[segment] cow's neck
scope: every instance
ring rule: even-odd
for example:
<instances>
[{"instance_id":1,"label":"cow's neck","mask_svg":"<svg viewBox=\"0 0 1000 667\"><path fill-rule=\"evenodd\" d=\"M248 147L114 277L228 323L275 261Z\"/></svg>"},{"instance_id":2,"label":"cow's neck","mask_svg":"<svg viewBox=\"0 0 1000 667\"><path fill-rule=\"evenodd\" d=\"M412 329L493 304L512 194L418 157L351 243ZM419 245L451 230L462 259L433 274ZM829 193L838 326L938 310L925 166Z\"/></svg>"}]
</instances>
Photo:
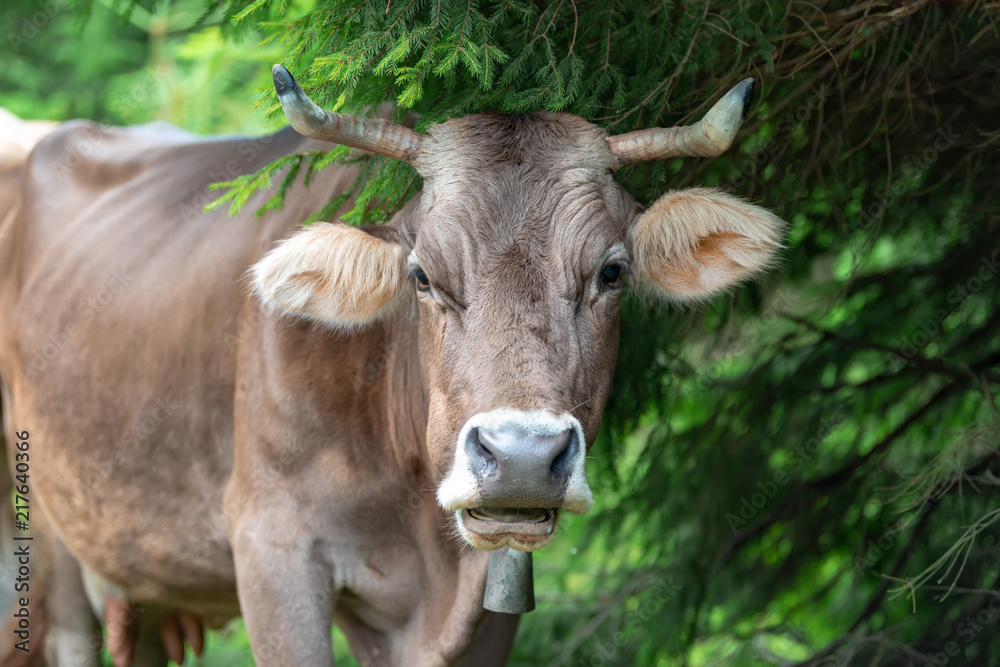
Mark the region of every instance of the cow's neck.
<instances>
[{"instance_id":1,"label":"cow's neck","mask_svg":"<svg viewBox=\"0 0 1000 667\"><path fill-rule=\"evenodd\" d=\"M385 320L350 337L365 351L356 360L353 370L352 386L363 393L369 384L379 394L379 407L387 435L386 446L390 448L402 474L421 484L435 483L426 451L427 406L422 374L420 368L417 319L407 306Z\"/></svg>"},{"instance_id":2,"label":"cow's neck","mask_svg":"<svg viewBox=\"0 0 1000 667\"><path fill-rule=\"evenodd\" d=\"M260 325L241 339L236 386L236 452L233 479L227 491L226 505L244 513L233 520L263 521L263 525L274 526L284 555L303 549L327 565L332 589L338 592L337 620L360 655L385 650L388 637L401 665L413 651L431 651L427 664L450 663L468 647L474 633L482 631L482 598L488 560L486 553L464 548L450 526L452 518L436 504L436 483L424 444L427 416L419 362L416 318L403 310L367 329L349 334L332 332L312 323L261 311L255 299L247 304L260 314ZM498 634L509 645L512 626Z\"/></svg>"},{"instance_id":3,"label":"cow's neck","mask_svg":"<svg viewBox=\"0 0 1000 667\"><path fill-rule=\"evenodd\" d=\"M331 331L317 324L263 311L259 345L248 354L240 372L269 397L270 406L254 406L250 409L269 411L268 422L304 433L303 455L316 456L329 449L351 465L352 481L362 480L369 474L425 486L434 483L425 445L427 414L419 362L416 318L402 308L393 315L354 332Z\"/></svg>"}]
</instances>

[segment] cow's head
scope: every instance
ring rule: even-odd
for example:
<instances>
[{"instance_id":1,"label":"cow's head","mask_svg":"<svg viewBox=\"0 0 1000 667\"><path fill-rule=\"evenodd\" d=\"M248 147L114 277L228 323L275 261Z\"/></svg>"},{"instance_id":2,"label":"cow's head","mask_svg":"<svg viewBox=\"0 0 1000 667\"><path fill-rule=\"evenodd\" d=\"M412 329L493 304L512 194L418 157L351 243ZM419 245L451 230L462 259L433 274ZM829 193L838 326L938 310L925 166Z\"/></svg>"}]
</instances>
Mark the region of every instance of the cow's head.
<instances>
[{"instance_id":1,"label":"cow's head","mask_svg":"<svg viewBox=\"0 0 1000 667\"><path fill-rule=\"evenodd\" d=\"M633 162L683 155L718 155L730 145L747 110L753 89L752 78L737 85L698 123L690 127L646 130L609 138L602 129L570 114L474 115L434 126L426 136L384 121L360 119L327 112L312 103L284 67L275 66L274 77L280 100L294 128L306 135L372 151L412 163L424 179L424 189L397 217L392 241L342 224L316 223L278 246L254 268L255 287L264 301L282 310L346 329L369 323L414 298L418 306L421 362L429 405L427 444L430 458L442 479L436 495L444 509L454 512L463 537L476 548L534 550L551 540L560 510L584 514L593 502L584 467L586 453L597 434L617 356L620 299L625 281L674 301L701 300L766 268L782 237L782 222L768 211L716 190L694 189L669 192L645 210L614 180L615 169Z\"/></svg>"}]
</instances>

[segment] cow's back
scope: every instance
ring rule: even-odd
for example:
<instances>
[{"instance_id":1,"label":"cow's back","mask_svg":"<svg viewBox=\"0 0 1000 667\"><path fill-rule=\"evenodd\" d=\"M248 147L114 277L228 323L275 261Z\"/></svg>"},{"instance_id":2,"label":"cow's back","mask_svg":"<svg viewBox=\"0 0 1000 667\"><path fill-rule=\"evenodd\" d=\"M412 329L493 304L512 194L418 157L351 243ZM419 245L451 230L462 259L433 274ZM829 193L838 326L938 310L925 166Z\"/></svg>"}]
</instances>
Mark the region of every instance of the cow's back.
<instances>
[{"instance_id":1,"label":"cow's back","mask_svg":"<svg viewBox=\"0 0 1000 667\"><path fill-rule=\"evenodd\" d=\"M163 125L128 129L105 129L88 122L67 123L39 144L28 162L23 185L23 206L0 245L0 374L13 394L13 422L32 431L34 492L52 515L75 518L59 528L67 544L83 561L114 568L117 581L141 582L135 592L161 598L156 581L170 581L174 589L213 596L205 587L231 578L231 557L219 509L224 485L231 469L236 346L254 321L242 312L248 305L245 271L260 255L354 179L350 170L332 170L306 190L296 187L282 213L254 217L263 195L233 219L224 210L203 214L210 183L253 172L278 157L305 148L307 141L288 130L263 138L202 139ZM166 543L162 535L191 535L191 544ZM158 567L165 576L150 577Z\"/></svg>"},{"instance_id":2,"label":"cow's back","mask_svg":"<svg viewBox=\"0 0 1000 667\"><path fill-rule=\"evenodd\" d=\"M6 110L0 107L0 230L3 230L3 221L11 210L17 198L17 193L20 188L22 171L28 155L35 145L45 136L54 130L57 124L51 121L25 121Z\"/></svg>"}]
</instances>

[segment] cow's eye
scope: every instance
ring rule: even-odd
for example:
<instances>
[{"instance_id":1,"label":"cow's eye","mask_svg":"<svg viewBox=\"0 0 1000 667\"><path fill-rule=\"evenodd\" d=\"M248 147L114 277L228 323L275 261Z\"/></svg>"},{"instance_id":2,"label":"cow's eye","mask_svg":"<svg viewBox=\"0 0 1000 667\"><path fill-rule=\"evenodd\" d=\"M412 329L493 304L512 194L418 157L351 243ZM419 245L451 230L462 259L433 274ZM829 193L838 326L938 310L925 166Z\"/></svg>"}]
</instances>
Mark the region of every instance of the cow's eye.
<instances>
[{"instance_id":1,"label":"cow's eye","mask_svg":"<svg viewBox=\"0 0 1000 667\"><path fill-rule=\"evenodd\" d=\"M617 287L621 285L624 269L622 265L617 263L610 263L604 267L601 273L601 277L604 283L610 287Z\"/></svg>"},{"instance_id":2,"label":"cow's eye","mask_svg":"<svg viewBox=\"0 0 1000 667\"><path fill-rule=\"evenodd\" d=\"M428 278L425 272L419 268L413 269L413 274L415 278L417 289L423 292L429 291L430 287Z\"/></svg>"}]
</instances>

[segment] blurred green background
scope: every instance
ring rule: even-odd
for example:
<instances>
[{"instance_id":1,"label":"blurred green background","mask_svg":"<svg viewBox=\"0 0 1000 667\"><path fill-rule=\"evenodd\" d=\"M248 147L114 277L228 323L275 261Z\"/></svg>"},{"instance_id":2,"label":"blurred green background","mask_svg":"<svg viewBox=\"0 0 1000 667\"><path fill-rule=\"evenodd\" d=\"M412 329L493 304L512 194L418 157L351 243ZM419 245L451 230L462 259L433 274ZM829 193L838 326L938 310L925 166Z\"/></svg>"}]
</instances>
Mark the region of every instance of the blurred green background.
<instances>
[{"instance_id":1,"label":"blurred green background","mask_svg":"<svg viewBox=\"0 0 1000 667\"><path fill-rule=\"evenodd\" d=\"M0 105L25 118L89 118L116 125L164 120L201 133L263 133L284 125L270 90L270 66L284 61L325 105L367 110L388 99L422 113L422 124L479 109L574 111L614 131L690 122L741 76L753 75L764 84L736 147L716 160L679 159L637 166L620 175L641 203L673 187L717 184L774 210L791 223L786 247L775 270L754 284L695 308L667 307L631 297L624 307L619 365L602 432L588 465L597 503L589 516L571 519L554 546L535 556L538 609L522 621L511 665L1000 665L1000 418L994 393L1000 380L1000 315L997 311L1000 251L1000 81L997 6L982 2L558 2L207 2L203 0L139 3L6 0L0 12L7 34L0 79ZM406 166L374 158L367 196L385 201L370 215L383 215L407 195ZM238 622L211 636L199 665L252 665L246 635ZM338 634L337 664L355 664Z\"/></svg>"}]
</instances>

